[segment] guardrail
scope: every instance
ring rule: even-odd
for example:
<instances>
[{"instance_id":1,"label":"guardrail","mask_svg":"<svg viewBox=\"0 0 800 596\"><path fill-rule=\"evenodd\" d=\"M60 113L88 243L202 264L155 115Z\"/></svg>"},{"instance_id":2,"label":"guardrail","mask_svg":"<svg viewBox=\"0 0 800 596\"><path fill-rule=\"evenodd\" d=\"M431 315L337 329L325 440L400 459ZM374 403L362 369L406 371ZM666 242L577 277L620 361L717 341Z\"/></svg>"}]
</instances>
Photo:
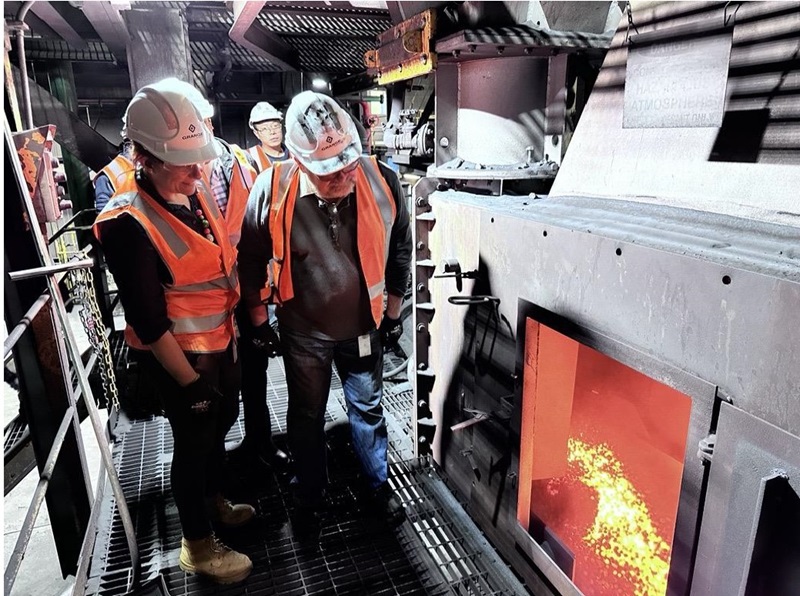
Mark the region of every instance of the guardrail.
<instances>
[{"instance_id":1,"label":"guardrail","mask_svg":"<svg viewBox=\"0 0 800 596\"><path fill-rule=\"evenodd\" d=\"M34 277L46 277L48 290L38 298L4 341L4 355L8 355L27 329L38 312L51 301L66 346L69 363L77 376L79 391L68 391L69 402L40 475L36 489L5 572L4 581L4 594L10 594L17 576L61 449L71 426L79 426L77 399L82 394L100 452L102 463L97 493L92 506L88 529L83 540L80 560L72 595L83 594L89 559L86 555L91 547L104 484L103 473L107 474L126 536L133 571L130 577L129 590L137 585L139 577L139 555L133 523L113 461L98 410L72 329L68 320L65 302L59 290L57 277L61 272L86 269L95 265L91 259L54 264L37 221L30 194L23 178L21 164L15 151L8 121L4 118L4 132L5 142L10 154L18 190L31 223L30 227L43 267L9 273L12 280L28 279ZM75 433L77 440L82 449L81 433Z\"/></svg>"}]
</instances>

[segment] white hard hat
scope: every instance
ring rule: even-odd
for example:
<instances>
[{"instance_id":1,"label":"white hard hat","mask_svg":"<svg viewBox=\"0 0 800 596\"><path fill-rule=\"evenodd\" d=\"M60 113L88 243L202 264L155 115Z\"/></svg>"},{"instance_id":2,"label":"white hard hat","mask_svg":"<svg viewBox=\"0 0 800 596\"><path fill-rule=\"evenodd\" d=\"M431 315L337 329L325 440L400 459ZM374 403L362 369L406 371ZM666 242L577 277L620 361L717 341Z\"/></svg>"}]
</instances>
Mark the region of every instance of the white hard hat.
<instances>
[{"instance_id":1,"label":"white hard hat","mask_svg":"<svg viewBox=\"0 0 800 596\"><path fill-rule=\"evenodd\" d=\"M282 113L267 102L258 102L252 109L250 114L249 123L250 128L254 130L254 124L260 122L270 120L282 120Z\"/></svg>"},{"instance_id":2,"label":"white hard hat","mask_svg":"<svg viewBox=\"0 0 800 596\"><path fill-rule=\"evenodd\" d=\"M176 78L171 77L159 81L158 84L167 85L176 91L184 95L193 103L200 113L203 119L209 119L214 117L214 107L204 96L201 91L191 84Z\"/></svg>"},{"instance_id":3,"label":"white hard hat","mask_svg":"<svg viewBox=\"0 0 800 596\"><path fill-rule=\"evenodd\" d=\"M362 148L357 129L351 116L329 96L311 91L305 91L295 96L287 110L285 143L295 159L313 173L322 176L332 174L355 162L360 156Z\"/></svg>"},{"instance_id":4,"label":"white hard hat","mask_svg":"<svg viewBox=\"0 0 800 596\"><path fill-rule=\"evenodd\" d=\"M142 87L135 95L129 104L124 118L125 124L121 135L138 143L154 156L166 163L176 165L189 165L203 162L217 158L219 154L212 133L206 126L198 109L187 96L184 89L167 80Z\"/></svg>"}]
</instances>

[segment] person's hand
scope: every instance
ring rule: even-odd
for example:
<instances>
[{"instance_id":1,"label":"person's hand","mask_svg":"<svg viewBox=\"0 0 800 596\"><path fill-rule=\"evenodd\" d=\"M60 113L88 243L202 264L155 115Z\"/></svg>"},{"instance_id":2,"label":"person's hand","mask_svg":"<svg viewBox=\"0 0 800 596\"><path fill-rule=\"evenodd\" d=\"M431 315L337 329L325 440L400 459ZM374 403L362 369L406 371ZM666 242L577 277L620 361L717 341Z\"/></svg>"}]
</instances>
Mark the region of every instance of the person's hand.
<instances>
[{"instance_id":1,"label":"person's hand","mask_svg":"<svg viewBox=\"0 0 800 596\"><path fill-rule=\"evenodd\" d=\"M282 355L280 339L277 333L267 320L260 325L255 327L252 340L253 345L258 349L264 351L269 358Z\"/></svg>"},{"instance_id":2,"label":"person's hand","mask_svg":"<svg viewBox=\"0 0 800 596\"><path fill-rule=\"evenodd\" d=\"M211 410L213 405L223 398L218 389L208 382L200 374L194 381L183 387L184 397L189 401L191 410L195 414L206 414Z\"/></svg>"},{"instance_id":3,"label":"person's hand","mask_svg":"<svg viewBox=\"0 0 800 596\"><path fill-rule=\"evenodd\" d=\"M394 349L398 344L403 332L403 324L400 318L394 319L388 316L388 314L384 314L379 329L382 344L385 349Z\"/></svg>"}]
</instances>

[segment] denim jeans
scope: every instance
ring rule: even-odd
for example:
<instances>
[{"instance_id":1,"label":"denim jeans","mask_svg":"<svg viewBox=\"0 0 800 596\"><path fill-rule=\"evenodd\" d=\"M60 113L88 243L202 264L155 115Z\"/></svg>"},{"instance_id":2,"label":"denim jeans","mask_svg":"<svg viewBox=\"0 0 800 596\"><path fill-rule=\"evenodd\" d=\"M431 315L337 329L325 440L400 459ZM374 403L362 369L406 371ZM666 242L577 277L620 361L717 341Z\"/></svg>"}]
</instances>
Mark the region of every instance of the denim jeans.
<instances>
[{"instance_id":1,"label":"denim jeans","mask_svg":"<svg viewBox=\"0 0 800 596\"><path fill-rule=\"evenodd\" d=\"M387 430L381 402L383 361L380 337L376 330L369 334L370 355L360 357L358 338L342 341L327 341L300 334L282 326L280 330L289 396L287 419L288 441L295 463L300 498L312 500L318 499L327 483L327 466L324 427L326 406L330 389L333 363L342 381L350 426L353 446L369 486L374 489L387 481Z\"/></svg>"}]
</instances>

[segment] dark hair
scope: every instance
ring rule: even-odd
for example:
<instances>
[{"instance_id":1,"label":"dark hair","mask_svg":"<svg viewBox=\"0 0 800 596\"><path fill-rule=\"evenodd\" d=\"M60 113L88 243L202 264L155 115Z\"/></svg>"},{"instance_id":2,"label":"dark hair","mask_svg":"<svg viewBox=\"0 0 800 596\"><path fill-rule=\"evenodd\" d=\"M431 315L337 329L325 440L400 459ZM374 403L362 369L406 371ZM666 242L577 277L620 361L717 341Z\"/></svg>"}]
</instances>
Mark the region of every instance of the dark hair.
<instances>
[{"instance_id":1,"label":"dark hair","mask_svg":"<svg viewBox=\"0 0 800 596\"><path fill-rule=\"evenodd\" d=\"M132 157L135 163L141 167L147 167L151 168L157 165L161 165L165 162L152 154L139 143L133 140L133 148Z\"/></svg>"}]
</instances>

